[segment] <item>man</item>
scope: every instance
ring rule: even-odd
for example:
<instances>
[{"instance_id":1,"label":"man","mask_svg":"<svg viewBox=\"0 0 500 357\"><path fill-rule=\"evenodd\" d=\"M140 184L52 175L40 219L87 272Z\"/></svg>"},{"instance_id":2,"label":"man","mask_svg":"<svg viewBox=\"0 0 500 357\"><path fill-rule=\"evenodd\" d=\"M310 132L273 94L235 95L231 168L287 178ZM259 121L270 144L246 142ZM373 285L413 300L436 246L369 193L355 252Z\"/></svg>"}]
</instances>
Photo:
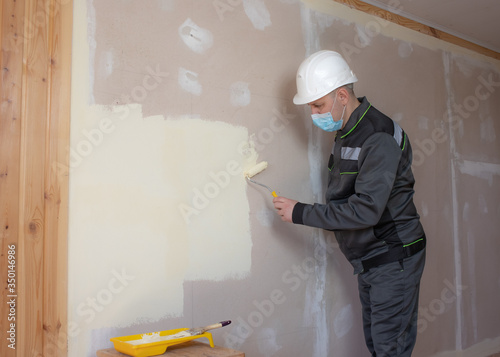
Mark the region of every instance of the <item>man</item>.
<instances>
[{"instance_id":1,"label":"man","mask_svg":"<svg viewBox=\"0 0 500 357\"><path fill-rule=\"evenodd\" d=\"M362 307L363 323L366 345L373 356L410 356L416 340L418 299L420 280L425 262L425 248L426 238L413 202L414 180L411 168L412 152L408 137L399 125L373 107L365 97L357 99L352 86L358 80L345 61L337 52L321 51L312 55L301 64L297 73L297 93L293 99L296 105L308 104L311 110L313 123L325 131L337 131L333 148L328 165L328 184L325 203L306 204L279 196L272 201L283 221L334 231L340 248L358 275L358 287Z\"/></svg>"}]
</instances>

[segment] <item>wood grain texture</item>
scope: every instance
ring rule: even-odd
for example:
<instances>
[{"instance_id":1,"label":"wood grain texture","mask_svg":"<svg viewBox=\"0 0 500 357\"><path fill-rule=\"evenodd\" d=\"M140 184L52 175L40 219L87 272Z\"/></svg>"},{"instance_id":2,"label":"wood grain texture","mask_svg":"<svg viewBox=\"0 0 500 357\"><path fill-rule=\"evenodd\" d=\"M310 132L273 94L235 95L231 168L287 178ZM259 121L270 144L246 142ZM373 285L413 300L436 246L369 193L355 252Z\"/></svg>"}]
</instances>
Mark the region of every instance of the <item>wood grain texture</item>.
<instances>
[{"instance_id":1,"label":"wood grain texture","mask_svg":"<svg viewBox=\"0 0 500 357\"><path fill-rule=\"evenodd\" d=\"M67 149L69 145L72 14L72 1L62 0L7 0L2 2L0 16L2 21L0 36L2 48L1 58L2 68L0 135L0 198L1 219L0 233L2 292L7 290L7 246L16 245L16 335L15 350L2 342L0 349L0 355L8 357L43 356L67 356L67 225L68 175L60 175L53 169L57 164L68 167ZM8 331L7 306L5 292L1 299L1 331Z\"/></svg>"},{"instance_id":2,"label":"wood grain texture","mask_svg":"<svg viewBox=\"0 0 500 357\"><path fill-rule=\"evenodd\" d=\"M420 23L397 14L397 8L392 12L380 8L363 2L358 0L332 0L345 5L351 8L376 16L391 22L427 35L479 53L483 55L497 59L500 59L500 53L494 51L484 47L468 41L426 25Z\"/></svg>"},{"instance_id":3,"label":"wood grain texture","mask_svg":"<svg viewBox=\"0 0 500 357\"><path fill-rule=\"evenodd\" d=\"M0 356L11 357L16 356L16 350L8 347L10 343L6 339L5 331L10 330L10 324L15 323L9 315L10 307L7 303L8 297L12 292L8 290L8 245L14 245L19 254L19 221L18 216L20 203L18 194L19 190L20 174L21 107L22 89L22 77L23 49L22 43L24 2L10 0L1 2L1 30L0 38L2 50L0 59L2 72L1 89L0 122L0 213L0 273L2 288L2 294L0 298L0 329L2 333L2 342L0 346ZM14 295L18 295L19 273L16 266L15 288ZM16 253L16 263L20 260Z\"/></svg>"}]
</instances>

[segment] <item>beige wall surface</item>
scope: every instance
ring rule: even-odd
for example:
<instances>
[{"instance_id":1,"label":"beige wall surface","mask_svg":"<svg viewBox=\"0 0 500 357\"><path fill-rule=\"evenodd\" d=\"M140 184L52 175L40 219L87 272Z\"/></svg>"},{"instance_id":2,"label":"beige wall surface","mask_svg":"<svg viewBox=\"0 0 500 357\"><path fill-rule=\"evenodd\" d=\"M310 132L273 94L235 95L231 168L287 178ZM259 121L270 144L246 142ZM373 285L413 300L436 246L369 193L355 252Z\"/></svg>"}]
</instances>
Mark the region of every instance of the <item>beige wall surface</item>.
<instances>
[{"instance_id":1,"label":"beige wall surface","mask_svg":"<svg viewBox=\"0 0 500 357\"><path fill-rule=\"evenodd\" d=\"M496 136L500 106L500 63L351 9L334 1L191 0L121 1L115 0L75 1L70 166L68 333L70 356L94 356L96 350L111 347L111 337L210 324L222 320L232 320L232 324L213 333L216 344L244 351L247 356L367 356L363 341L356 278L330 232L282 223L274 211L269 191L246 182L242 172L262 159L270 166L254 178L270 186L281 195L309 203L323 201L326 164L334 137L312 126L307 107L293 106L296 70L301 61L316 50L329 49L342 53L359 79L354 91L400 124L409 135L414 153L415 201L428 237L427 263L421 289L418 339L414 356L427 356L483 344L499 349L500 281L498 226L500 215L500 146Z\"/></svg>"}]
</instances>

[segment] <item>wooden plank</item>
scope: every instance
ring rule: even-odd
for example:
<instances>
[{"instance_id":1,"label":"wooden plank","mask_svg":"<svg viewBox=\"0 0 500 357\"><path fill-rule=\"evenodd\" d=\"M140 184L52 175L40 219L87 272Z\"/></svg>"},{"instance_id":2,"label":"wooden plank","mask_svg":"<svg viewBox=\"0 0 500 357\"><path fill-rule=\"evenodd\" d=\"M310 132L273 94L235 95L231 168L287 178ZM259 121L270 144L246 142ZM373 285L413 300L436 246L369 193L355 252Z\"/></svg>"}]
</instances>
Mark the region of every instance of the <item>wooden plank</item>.
<instances>
[{"instance_id":1,"label":"wooden plank","mask_svg":"<svg viewBox=\"0 0 500 357\"><path fill-rule=\"evenodd\" d=\"M18 339L18 331L14 333L15 340L6 340L12 335L6 332L10 330L12 323L17 331L17 315L18 307L14 306L13 311L7 302L13 299L17 305L18 299L19 271L19 247L18 243L19 227L18 213L19 209L19 171L21 127L22 70L22 62L23 58L22 45L24 2L9 0L2 2L0 6L1 11L0 42L2 50L0 56L2 74L1 87L0 124L0 213L0 274L2 293L0 300L0 331L2 331L2 342L0 346L0 355L6 357L16 357L16 350L10 347L17 347ZM9 246L16 248L15 261L16 265L12 269L8 268ZM9 271L15 285L8 285Z\"/></svg>"},{"instance_id":2,"label":"wooden plank","mask_svg":"<svg viewBox=\"0 0 500 357\"><path fill-rule=\"evenodd\" d=\"M233 349L216 346L212 348L208 344L196 341L192 341L169 347L164 354L158 355L158 357L165 356L176 357L194 357L198 356L211 357L243 357L246 355L242 352ZM97 357L126 357L128 356L117 351L113 348L110 348L97 351Z\"/></svg>"},{"instance_id":3,"label":"wooden plank","mask_svg":"<svg viewBox=\"0 0 500 357\"><path fill-rule=\"evenodd\" d=\"M55 357L63 357L67 355L67 280L67 236L68 214L68 172L63 174L55 168L69 166L67 151L69 146L70 128L70 95L72 24L73 9L71 0L63 3L59 0L52 0L50 8L49 51L50 56L48 60L49 75L48 80L49 94L47 152L45 160L45 228L43 293L44 297L43 313L44 355Z\"/></svg>"},{"instance_id":4,"label":"wooden plank","mask_svg":"<svg viewBox=\"0 0 500 357\"><path fill-rule=\"evenodd\" d=\"M48 48L48 15L45 11L43 0L25 0L24 23L23 78L21 125L20 207L19 216L20 227L19 236L19 274L24 278L20 282L19 288L18 347L17 352L19 356L36 356L43 355L43 286L45 211L44 203L45 165L47 138L47 128L48 78L47 61L49 57Z\"/></svg>"},{"instance_id":5,"label":"wooden plank","mask_svg":"<svg viewBox=\"0 0 500 357\"><path fill-rule=\"evenodd\" d=\"M447 33L397 14L397 13L388 11L370 4L365 3L359 0L332 0L345 5L351 8L376 16L405 27L433 37L471 50L489 57L500 59L500 53L494 51L484 47L468 41Z\"/></svg>"}]
</instances>

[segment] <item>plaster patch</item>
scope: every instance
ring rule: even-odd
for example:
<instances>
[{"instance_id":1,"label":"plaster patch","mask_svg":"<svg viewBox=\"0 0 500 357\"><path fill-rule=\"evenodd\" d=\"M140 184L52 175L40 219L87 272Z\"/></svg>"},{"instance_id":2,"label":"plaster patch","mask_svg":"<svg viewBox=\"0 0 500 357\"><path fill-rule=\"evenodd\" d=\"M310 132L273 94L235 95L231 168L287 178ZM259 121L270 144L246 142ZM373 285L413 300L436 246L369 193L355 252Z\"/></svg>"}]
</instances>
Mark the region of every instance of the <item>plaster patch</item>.
<instances>
[{"instance_id":1,"label":"plaster patch","mask_svg":"<svg viewBox=\"0 0 500 357\"><path fill-rule=\"evenodd\" d=\"M488 212L488 205L483 194L479 194L478 199L479 210L484 214L487 214Z\"/></svg>"},{"instance_id":2,"label":"plaster patch","mask_svg":"<svg viewBox=\"0 0 500 357\"><path fill-rule=\"evenodd\" d=\"M493 118L489 117L488 118L481 121L480 126L480 136L482 141L494 142L496 140L496 136Z\"/></svg>"},{"instance_id":3,"label":"plaster patch","mask_svg":"<svg viewBox=\"0 0 500 357\"><path fill-rule=\"evenodd\" d=\"M335 318L334 323L334 330L336 335L339 339L345 336L351 329L353 325L354 316L351 304L348 304L340 310Z\"/></svg>"},{"instance_id":4,"label":"plaster patch","mask_svg":"<svg viewBox=\"0 0 500 357\"><path fill-rule=\"evenodd\" d=\"M282 349L282 346L278 344L276 340L277 334L275 330L270 328L263 328L259 330L258 337L258 348L260 353L264 356L272 356Z\"/></svg>"},{"instance_id":5,"label":"plaster patch","mask_svg":"<svg viewBox=\"0 0 500 357\"><path fill-rule=\"evenodd\" d=\"M463 221L467 222L469 219L469 213L470 211L469 204L467 201L464 205L463 211L462 215Z\"/></svg>"},{"instance_id":6,"label":"plaster patch","mask_svg":"<svg viewBox=\"0 0 500 357\"><path fill-rule=\"evenodd\" d=\"M422 202L421 205L421 213L423 217L429 216L428 215L429 211L428 206L426 202Z\"/></svg>"},{"instance_id":7,"label":"plaster patch","mask_svg":"<svg viewBox=\"0 0 500 357\"><path fill-rule=\"evenodd\" d=\"M267 208L263 208L257 212L256 217L258 221L262 226L267 227L271 227L273 223L276 216L276 212L274 210Z\"/></svg>"},{"instance_id":8,"label":"plaster patch","mask_svg":"<svg viewBox=\"0 0 500 357\"><path fill-rule=\"evenodd\" d=\"M488 181L490 188L493 183L493 179L495 175L500 175L500 164L496 164L490 163L464 160L461 162L457 160L457 164L459 171L463 174L467 174L478 178L483 179Z\"/></svg>"},{"instance_id":9,"label":"plaster patch","mask_svg":"<svg viewBox=\"0 0 500 357\"><path fill-rule=\"evenodd\" d=\"M392 115L392 119L397 122L398 122L402 121L404 117L403 113L399 112L397 113L396 113Z\"/></svg>"},{"instance_id":10,"label":"plaster patch","mask_svg":"<svg viewBox=\"0 0 500 357\"><path fill-rule=\"evenodd\" d=\"M194 52L199 53L203 53L207 50L212 47L213 43L213 37L212 33L208 30L202 28L197 25L189 18L178 28L179 35L185 44Z\"/></svg>"},{"instance_id":11,"label":"plaster patch","mask_svg":"<svg viewBox=\"0 0 500 357\"><path fill-rule=\"evenodd\" d=\"M164 11L171 11L173 10L175 5L174 0L157 0L159 8Z\"/></svg>"},{"instance_id":12,"label":"plaster patch","mask_svg":"<svg viewBox=\"0 0 500 357\"><path fill-rule=\"evenodd\" d=\"M255 29L263 30L267 27L272 25L271 18L269 11L266 6L264 0L243 0L244 11L251 22Z\"/></svg>"},{"instance_id":13,"label":"plaster patch","mask_svg":"<svg viewBox=\"0 0 500 357\"><path fill-rule=\"evenodd\" d=\"M249 83L245 82L234 82L230 87L230 100L232 105L236 107L241 107L249 105L251 100L251 93L249 89Z\"/></svg>"},{"instance_id":14,"label":"plaster patch","mask_svg":"<svg viewBox=\"0 0 500 357\"><path fill-rule=\"evenodd\" d=\"M413 52L413 48L411 43L405 42L404 41L400 43L398 47L398 53L401 58L406 58L410 57L411 53Z\"/></svg>"},{"instance_id":15,"label":"plaster patch","mask_svg":"<svg viewBox=\"0 0 500 357\"><path fill-rule=\"evenodd\" d=\"M359 41L359 45L363 48L369 46L371 43L371 37L367 34L365 26L361 24L356 24L356 28L358 36Z\"/></svg>"},{"instance_id":16,"label":"plaster patch","mask_svg":"<svg viewBox=\"0 0 500 357\"><path fill-rule=\"evenodd\" d=\"M429 120L427 117L422 116L418 116L418 127L423 130L428 130L429 128L429 124L428 126Z\"/></svg>"},{"instance_id":17,"label":"plaster patch","mask_svg":"<svg viewBox=\"0 0 500 357\"><path fill-rule=\"evenodd\" d=\"M202 85L198 81L198 73L191 71L181 67L178 71L178 82L181 88L185 91L198 96L202 94Z\"/></svg>"}]
</instances>

